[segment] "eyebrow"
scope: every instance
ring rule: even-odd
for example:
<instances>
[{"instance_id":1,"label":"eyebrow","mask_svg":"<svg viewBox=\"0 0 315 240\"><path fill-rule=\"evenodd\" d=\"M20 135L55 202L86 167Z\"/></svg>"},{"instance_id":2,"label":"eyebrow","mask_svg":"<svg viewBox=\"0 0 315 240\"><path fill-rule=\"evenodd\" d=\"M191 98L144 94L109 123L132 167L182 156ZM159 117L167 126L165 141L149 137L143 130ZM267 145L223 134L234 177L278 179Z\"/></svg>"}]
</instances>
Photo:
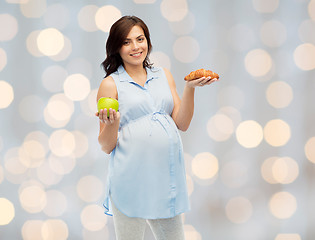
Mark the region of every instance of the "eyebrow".
<instances>
[{"instance_id":1,"label":"eyebrow","mask_svg":"<svg viewBox=\"0 0 315 240\"><path fill-rule=\"evenodd\" d=\"M140 35L137 37L135 38L137 39L144 36L142 33L141 35ZM125 40L132 40L130 38L126 38Z\"/></svg>"}]
</instances>

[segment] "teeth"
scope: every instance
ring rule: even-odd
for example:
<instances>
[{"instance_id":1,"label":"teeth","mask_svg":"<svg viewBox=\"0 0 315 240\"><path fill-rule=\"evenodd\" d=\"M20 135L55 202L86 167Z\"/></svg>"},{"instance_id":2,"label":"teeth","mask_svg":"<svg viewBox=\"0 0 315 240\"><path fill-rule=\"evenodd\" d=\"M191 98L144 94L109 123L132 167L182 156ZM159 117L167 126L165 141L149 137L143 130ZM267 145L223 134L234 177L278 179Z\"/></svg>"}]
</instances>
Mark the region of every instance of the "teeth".
<instances>
[{"instance_id":1,"label":"teeth","mask_svg":"<svg viewBox=\"0 0 315 240\"><path fill-rule=\"evenodd\" d=\"M135 54L131 54L131 56L138 56L142 53L137 53Z\"/></svg>"}]
</instances>

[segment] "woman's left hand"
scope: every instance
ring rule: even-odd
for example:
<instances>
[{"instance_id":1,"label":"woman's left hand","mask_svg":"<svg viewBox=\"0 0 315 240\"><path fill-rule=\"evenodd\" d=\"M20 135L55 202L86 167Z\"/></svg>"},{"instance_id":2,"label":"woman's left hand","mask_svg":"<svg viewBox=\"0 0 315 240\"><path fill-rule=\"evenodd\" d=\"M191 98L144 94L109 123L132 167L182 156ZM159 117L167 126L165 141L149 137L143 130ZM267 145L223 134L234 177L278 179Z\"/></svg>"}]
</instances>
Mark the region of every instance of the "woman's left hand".
<instances>
[{"instance_id":1,"label":"woman's left hand","mask_svg":"<svg viewBox=\"0 0 315 240\"><path fill-rule=\"evenodd\" d=\"M211 79L210 77L203 77L201 78L188 81L186 81L186 85L189 87L193 88L198 87L202 87L208 85L209 85L214 82L218 81L218 79L216 78Z\"/></svg>"}]
</instances>

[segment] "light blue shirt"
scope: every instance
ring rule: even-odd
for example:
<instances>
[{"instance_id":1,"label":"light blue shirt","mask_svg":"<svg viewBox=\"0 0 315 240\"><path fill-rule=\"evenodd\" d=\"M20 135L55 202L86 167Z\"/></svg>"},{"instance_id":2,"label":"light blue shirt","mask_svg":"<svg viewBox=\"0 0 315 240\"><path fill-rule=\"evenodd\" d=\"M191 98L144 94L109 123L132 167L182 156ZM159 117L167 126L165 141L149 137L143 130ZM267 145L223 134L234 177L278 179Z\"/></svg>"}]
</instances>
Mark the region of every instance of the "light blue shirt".
<instances>
[{"instance_id":1,"label":"light blue shirt","mask_svg":"<svg viewBox=\"0 0 315 240\"><path fill-rule=\"evenodd\" d=\"M109 166L106 197L104 204L106 214L112 215L111 202L112 200L119 211L130 217L137 217L148 219L169 218L184 212L190 209L186 183L186 178L182 142L178 130L171 116L174 105L168 81L162 68L147 68L147 79L144 87L134 82L121 65L116 72L111 74L117 87L119 106L121 116L117 144L111 155Z\"/></svg>"}]
</instances>

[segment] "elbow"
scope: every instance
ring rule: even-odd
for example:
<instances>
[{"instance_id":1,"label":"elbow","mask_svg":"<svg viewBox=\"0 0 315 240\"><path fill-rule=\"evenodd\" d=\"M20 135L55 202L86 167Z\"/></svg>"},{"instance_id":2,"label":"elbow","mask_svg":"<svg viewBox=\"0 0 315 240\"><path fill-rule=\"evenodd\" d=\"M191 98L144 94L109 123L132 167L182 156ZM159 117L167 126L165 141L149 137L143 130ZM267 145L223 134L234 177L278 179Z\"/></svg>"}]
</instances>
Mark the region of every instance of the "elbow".
<instances>
[{"instance_id":1,"label":"elbow","mask_svg":"<svg viewBox=\"0 0 315 240\"><path fill-rule=\"evenodd\" d=\"M188 130L189 126L189 124L184 124L186 125L183 124L181 125L177 125L177 127L180 131L185 132Z\"/></svg>"},{"instance_id":2,"label":"elbow","mask_svg":"<svg viewBox=\"0 0 315 240\"><path fill-rule=\"evenodd\" d=\"M185 132L188 130L188 126L186 127L182 127L178 128L180 131Z\"/></svg>"},{"instance_id":3,"label":"elbow","mask_svg":"<svg viewBox=\"0 0 315 240\"><path fill-rule=\"evenodd\" d=\"M102 147L102 151L106 153L106 154L110 154L111 153L113 149L109 149L105 147Z\"/></svg>"},{"instance_id":4,"label":"elbow","mask_svg":"<svg viewBox=\"0 0 315 240\"><path fill-rule=\"evenodd\" d=\"M107 154L110 154L113 150L115 146L113 147L103 143L102 140L101 142L99 138L98 141L101 147L101 150Z\"/></svg>"},{"instance_id":5,"label":"elbow","mask_svg":"<svg viewBox=\"0 0 315 240\"><path fill-rule=\"evenodd\" d=\"M101 150L107 154L110 154L112 152L114 148L112 147L106 146L102 145L104 146L101 145Z\"/></svg>"}]
</instances>

